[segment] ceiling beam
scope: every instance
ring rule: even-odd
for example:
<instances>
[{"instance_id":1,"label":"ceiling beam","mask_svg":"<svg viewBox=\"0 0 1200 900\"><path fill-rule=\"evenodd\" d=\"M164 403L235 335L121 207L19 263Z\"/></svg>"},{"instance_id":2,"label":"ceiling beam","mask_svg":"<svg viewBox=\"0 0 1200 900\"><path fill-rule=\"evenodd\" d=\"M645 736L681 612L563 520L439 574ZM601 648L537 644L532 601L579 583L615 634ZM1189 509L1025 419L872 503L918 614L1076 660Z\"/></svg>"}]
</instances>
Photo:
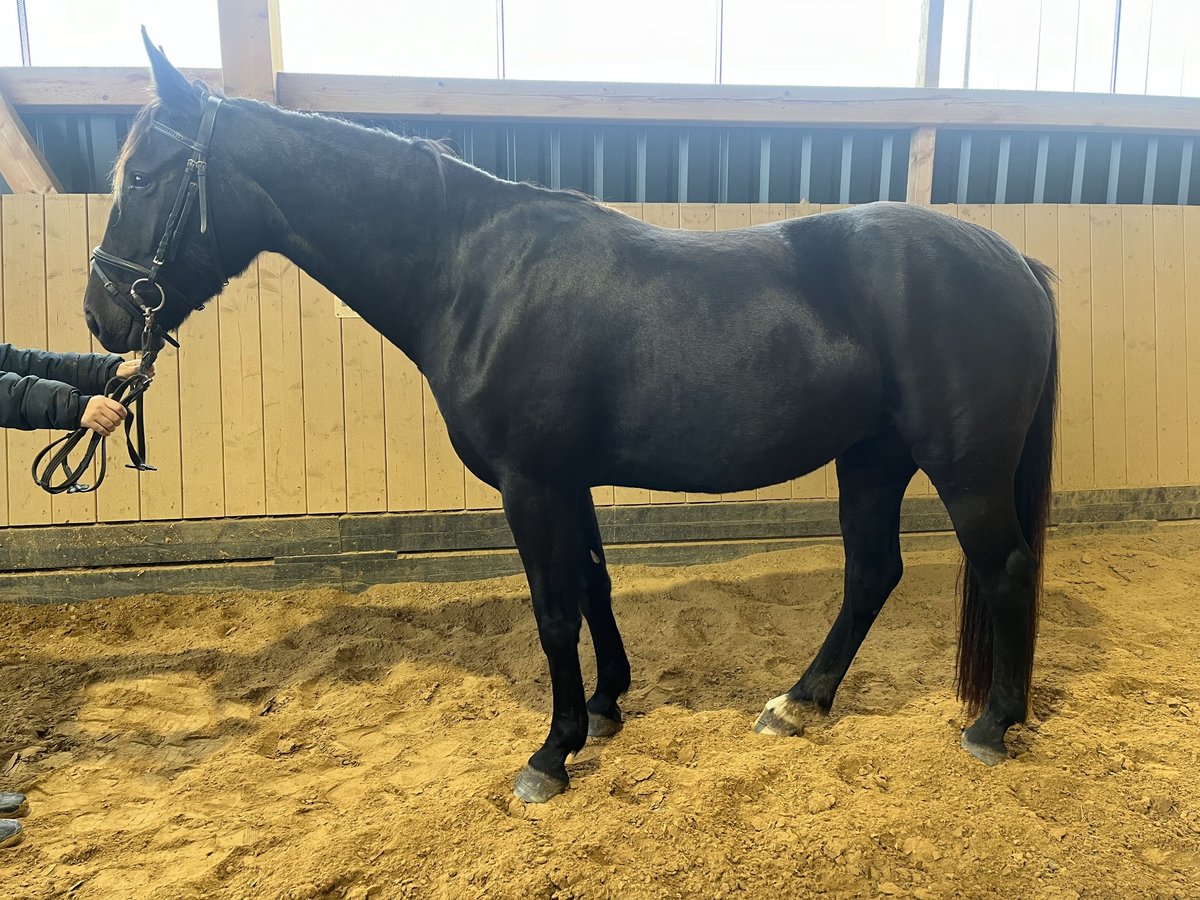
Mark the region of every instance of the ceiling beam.
<instances>
[{"instance_id":1,"label":"ceiling beam","mask_svg":"<svg viewBox=\"0 0 1200 900\"><path fill-rule=\"evenodd\" d=\"M276 77L282 66L278 0L217 0L224 88L230 96L246 97L267 102L276 102Z\"/></svg>"},{"instance_id":2,"label":"ceiling beam","mask_svg":"<svg viewBox=\"0 0 1200 900\"><path fill-rule=\"evenodd\" d=\"M4 95L0 92L0 174L14 193L57 193L62 191L62 186L19 116Z\"/></svg>"}]
</instances>

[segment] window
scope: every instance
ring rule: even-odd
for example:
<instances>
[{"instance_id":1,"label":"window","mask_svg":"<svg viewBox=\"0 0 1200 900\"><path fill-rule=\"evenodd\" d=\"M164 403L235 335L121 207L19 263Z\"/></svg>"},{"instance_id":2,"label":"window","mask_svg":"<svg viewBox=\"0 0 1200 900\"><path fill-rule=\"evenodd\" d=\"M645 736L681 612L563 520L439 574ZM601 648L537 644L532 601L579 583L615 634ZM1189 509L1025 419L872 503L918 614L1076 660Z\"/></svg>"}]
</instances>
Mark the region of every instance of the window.
<instances>
[{"instance_id":1,"label":"window","mask_svg":"<svg viewBox=\"0 0 1200 900\"><path fill-rule=\"evenodd\" d=\"M214 1L190 2L186 0L38 0L26 4L31 64L37 66L135 66L148 64L139 28L144 24L154 42L162 46L173 63L186 67L219 68L221 64L217 9ZM7 59L9 27L16 34L16 10L2 14L11 21L0 28L5 44L3 51ZM17 42L15 65L20 65L20 50Z\"/></svg>"},{"instance_id":2,"label":"window","mask_svg":"<svg viewBox=\"0 0 1200 900\"><path fill-rule=\"evenodd\" d=\"M722 79L723 83L754 84L875 86L911 86L915 83L921 20L921 0L846 0L837 4L823 0L727 0L724 5Z\"/></svg>"},{"instance_id":3,"label":"window","mask_svg":"<svg viewBox=\"0 0 1200 900\"><path fill-rule=\"evenodd\" d=\"M388 0L341 0L336 5L322 0L280 0L280 24L284 66L288 71L351 74L493 78L497 77L497 5L494 0L438 0L395 2Z\"/></svg>"},{"instance_id":4,"label":"window","mask_svg":"<svg viewBox=\"0 0 1200 900\"><path fill-rule=\"evenodd\" d=\"M642 82L713 83L716 63L716 0L607 0L603 3L556 0L504 0L504 74L510 78L526 79Z\"/></svg>"}]
</instances>

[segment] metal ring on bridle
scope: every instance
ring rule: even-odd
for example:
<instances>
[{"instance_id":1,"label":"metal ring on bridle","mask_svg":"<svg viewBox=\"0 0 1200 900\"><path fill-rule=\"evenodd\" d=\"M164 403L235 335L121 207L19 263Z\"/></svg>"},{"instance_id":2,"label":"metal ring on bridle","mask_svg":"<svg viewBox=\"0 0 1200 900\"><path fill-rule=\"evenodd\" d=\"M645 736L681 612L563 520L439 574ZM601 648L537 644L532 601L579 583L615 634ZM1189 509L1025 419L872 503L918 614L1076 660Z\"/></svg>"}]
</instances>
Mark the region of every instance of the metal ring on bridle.
<instances>
[{"instance_id":1,"label":"metal ring on bridle","mask_svg":"<svg viewBox=\"0 0 1200 900\"><path fill-rule=\"evenodd\" d=\"M161 285L144 277L135 281L130 288L130 292L138 301L143 311L143 313L147 315L155 313L162 309L165 304L165 294ZM152 308L143 302L139 290L139 285L144 283L153 287L158 291L160 299L158 305Z\"/></svg>"}]
</instances>

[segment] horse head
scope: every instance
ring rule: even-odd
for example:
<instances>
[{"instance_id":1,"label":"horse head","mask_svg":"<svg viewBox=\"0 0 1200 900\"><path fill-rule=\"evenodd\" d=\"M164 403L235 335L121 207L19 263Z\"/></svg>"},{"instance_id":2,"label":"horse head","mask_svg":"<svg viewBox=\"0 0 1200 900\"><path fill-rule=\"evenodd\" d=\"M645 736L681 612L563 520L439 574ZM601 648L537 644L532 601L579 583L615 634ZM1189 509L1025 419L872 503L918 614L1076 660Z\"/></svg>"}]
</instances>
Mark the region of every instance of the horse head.
<instances>
[{"instance_id":1,"label":"horse head","mask_svg":"<svg viewBox=\"0 0 1200 900\"><path fill-rule=\"evenodd\" d=\"M142 32L152 69L155 97L138 113L114 167L114 203L101 244L93 251L92 270L83 300L87 326L108 350L119 353L157 343L223 288L229 276L243 270L263 247L255 245L255 198L262 191L238 170L232 148L253 146L253 135L239 137L247 122L234 108L249 101L228 101L199 82L191 83Z\"/></svg>"}]
</instances>

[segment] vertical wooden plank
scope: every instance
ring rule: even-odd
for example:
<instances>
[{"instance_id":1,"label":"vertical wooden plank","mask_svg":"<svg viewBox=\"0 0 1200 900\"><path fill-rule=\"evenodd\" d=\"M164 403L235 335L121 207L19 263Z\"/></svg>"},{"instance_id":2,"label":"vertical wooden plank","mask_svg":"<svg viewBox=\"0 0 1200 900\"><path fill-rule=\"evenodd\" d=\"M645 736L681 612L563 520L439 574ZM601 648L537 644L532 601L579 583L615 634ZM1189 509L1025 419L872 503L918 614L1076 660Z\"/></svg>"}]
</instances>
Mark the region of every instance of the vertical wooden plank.
<instances>
[{"instance_id":1,"label":"vertical wooden plank","mask_svg":"<svg viewBox=\"0 0 1200 900\"><path fill-rule=\"evenodd\" d=\"M679 227L685 230L716 231L716 204L706 203L684 203L679 205Z\"/></svg>"},{"instance_id":2,"label":"vertical wooden plank","mask_svg":"<svg viewBox=\"0 0 1200 900\"><path fill-rule=\"evenodd\" d=\"M666 228L678 229L680 225L680 208L678 204L668 203L643 203L642 208L642 217L643 221ZM652 504L665 504L682 503L686 501L686 495L682 492L672 492L652 490L649 494L648 502ZM620 489L626 491L629 489Z\"/></svg>"},{"instance_id":3,"label":"vertical wooden plank","mask_svg":"<svg viewBox=\"0 0 1200 900\"><path fill-rule=\"evenodd\" d=\"M931 126L923 126L914 129L911 134L907 186L907 201L914 204L927 205L931 204L934 155L936 140L936 129Z\"/></svg>"},{"instance_id":4,"label":"vertical wooden plank","mask_svg":"<svg viewBox=\"0 0 1200 900\"><path fill-rule=\"evenodd\" d=\"M3 197L3 294L5 302L4 339L19 348L45 349L47 341L47 315L45 277L44 200L41 194L18 194ZM51 520L50 497L32 481L29 466L36 453L50 441L52 432L46 431L28 432L7 430L8 523L12 525L50 524Z\"/></svg>"},{"instance_id":5,"label":"vertical wooden plank","mask_svg":"<svg viewBox=\"0 0 1200 900\"><path fill-rule=\"evenodd\" d=\"M300 278L300 308L303 369L303 395L306 490L309 513L340 513L346 511L346 454L343 412L343 381L341 335L339 321L334 314L333 293L303 272Z\"/></svg>"},{"instance_id":6,"label":"vertical wooden plank","mask_svg":"<svg viewBox=\"0 0 1200 900\"><path fill-rule=\"evenodd\" d=\"M1182 208L1173 206L1153 207L1153 242L1154 260L1155 348L1158 424L1158 484L1181 484L1188 482L1188 459L1187 322L1184 278L1185 252Z\"/></svg>"},{"instance_id":7,"label":"vertical wooden plank","mask_svg":"<svg viewBox=\"0 0 1200 900\"><path fill-rule=\"evenodd\" d=\"M384 401L383 392L383 342L380 334L362 318L344 318L339 320L341 325L344 381L344 403L347 489L347 507L349 512L379 512L387 509L387 474Z\"/></svg>"},{"instance_id":8,"label":"vertical wooden plank","mask_svg":"<svg viewBox=\"0 0 1200 900\"><path fill-rule=\"evenodd\" d=\"M965 204L958 204L957 211L960 220L974 223L988 229L992 229L992 215L994 206L982 204Z\"/></svg>"},{"instance_id":9,"label":"vertical wooden plank","mask_svg":"<svg viewBox=\"0 0 1200 900\"><path fill-rule=\"evenodd\" d=\"M818 213L821 211L820 205L805 201L797 203L788 203L784 204L785 214L785 218L799 218Z\"/></svg>"},{"instance_id":10,"label":"vertical wooden plank","mask_svg":"<svg viewBox=\"0 0 1200 900\"><path fill-rule=\"evenodd\" d=\"M465 475L466 482L465 486L466 508L471 509L498 509L502 507L502 499L499 491L485 483L474 475L470 470L466 470Z\"/></svg>"},{"instance_id":11,"label":"vertical wooden plank","mask_svg":"<svg viewBox=\"0 0 1200 900\"><path fill-rule=\"evenodd\" d=\"M140 501L140 519L145 520L169 520L183 518L183 440L178 353L168 345L156 360L154 381L142 401L146 417L148 461L157 471L141 473L138 478ZM126 463L122 440L111 441L121 452L120 464ZM215 318L216 313L209 310L208 315ZM197 398L191 397L188 402L197 402Z\"/></svg>"},{"instance_id":12,"label":"vertical wooden plank","mask_svg":"<svg viewBox=\"0 0 1200 900\"><path fill-rule=\"evenodd\" d=\"M1090 208L1092 292L1093 403L1096 486L1103 488L1123 486L1128 483L1126 448L1125 373L1124 364L1124 309L1122 263L1122 231L1120 206L1095 206Z\"/></svg>"},{"instance_id":13,"label":"vertical wooden plank","mask_svg":"<svg viewBox=\"0 0 1200 900\"><path fill-rule=\"evenodd\" d=\"M1026 206L1019 204L1002 204L991 207L991 227L993 231L1010 241L1018 250L1025 252L1026 242Z\"/></svg>"},{"instance_id":14,"label":"vertical wooden plank","mask_svg":"<svg viewBox=\"0 0 1200 900\"><path fill-rule=\"evenodd\" d=\"M502 500L500 492L477 477L468 468L465 472L465 501L467 509L498 509L502 507Z\"/></svg>"},{"instance_id":15,"label":"vertical wooden plank","mask_svg":"<svg viewBox=\"0 0 1200 900\"><path fill-rule=\"evenodd\" d=\"M426 510L426 492L423 379L415 364L390 342L383 341L383 368L388 507L389 511Z\"/></svg>"},{"instance_id":16,"label":"vertical wooden plank","mask_svg":"<svg viewBox=\"0 0 1200 900\"><path fill-rule=\"evenodd\" d=\"M282 50L278 0L218 0L217 6L224 89L228 96L246 97L272 103L276 100L276 75L282 68Z\"/></svg>"},{"instance_id":17,"label":"vertical wooden plank","mask_svg":"<svg viewBox=\"0 0 1200 900\"><path fill-rule=\"evenodd\" d=\"M1127 204L1121 208L1124 288L1124 342L1127 475L1129 484L1150 486L1158 483L1158 440L1155 335L1154 260L1152 207Z\"/></svg>"},{"instance_id":18,"label":"vertical wooden plank","mask_svg":"<svg viewBox=\"0 0 1200 900\"><path fill-rule=\"evenodd\" d=\"M261 331L257 267L251 266L249 270L231 281L215 303L221 339L221 394L224 459L224 485L226 516L262 515L266 512L265 457Z\"/></svg>"},{"instance_id":19,"label":"vertical wooden plank","mask_svg":"<svg viewBox=\"0 0 1200 900\"><path fill-rule=\"evenodd\" d=\"M219 318L215 310L209 309L193 314L180 330L180 348L178 352L180 415L182 464L183 514L186 519L225 516L224 470L225 466L222 419L222 382Z\"/></svg>"},{"instance_id":20,"label":"vertical wooden plank","mask_svg":"<svg viewBox=\"0 0 1200 900\"><path fill-rule=\"evenodd\" d=\"M262 361L264 488L267 515L295 515L307 512L302 346L299 287L300 274L294 263L279 254L263 254L258 260L259 308Z\"/></svg>"},{"instance_id":21,"label":"vertical wooden plank","mask_svg":"<svg viewBox=\"0 0 1200 900\"><path fill-rule=\"evenodd\" d=\"M1051 204L1039 204L1021 208L1024 214L1025 243L1021 248L1027 255L1048 265L1058 273L1059 269L1058 206ZM1057 302L1060 334L1059 342L1060 399L1056 441L1054 447L1053 487L1060 490L1063 482L1063 465L1062 416L1063 406L1061 385L1063 352L1062 343L1062 302L1060 296ZM1086 364L1089 368L1087 391L1088 406L1088 451L1090 455L1090 345L1086 341L1083 345L1086 355ZM1062 288L1056 288L1056 295Z\"/></svg>"},{"instance_id":22,"label":"vertical wooden plank","mask_svg":"<svg viewBox=\"0 0 1200 900\"><path fill-rule=\"evenodd\" d=\"M716 205L715 210L714 224L716 230L726 230L747 227L751 224L751 205L747 203L726 203ZM734 502L754 500L758 498L758 492L754 489L720 494L720 500Z\"/></svg>"},{"instance_id":23,"label":"vertical wooden plank","mask_svg":"<svg viewBox=\"0 0 1200 900\"><path fill-rule=\"evenodd\" d=\"M110 522L138 520L140 516L140 496L139 475L135 470L126 468L128 457L122 438L107 441L107 474L104 488L96 493L97 521ZM112 206L111 195L88 195L87 202L89 246L98 246L102 241ZM97 340L92 337L91 344L93 352L106 352ZM160 364L165 364L163 357L170 355L173 351L168 346L160 357ZM153 402L152 396L147 395L147 405ZM160 388L151 389L151 395ZM154 439L148 434L148 443Z\"/></svg>"},{"instance_id":24,"label":"vertical wooden plank","mask_svg":"<svg viewBox=\"0 0 1200 900\"><path fill-rule=\"evenodd\" d=\"M591 490L593 505L597 507L604 506L611 506L615 504L615 488L610 485L595 486Z\"/></svg>"},{"instance_id":25,"label":"vertical wooden plank","mask_svg":"<svg viewBox=\"0 0 1200 900\"><path fill-rule=\"evenodd\" d=\"M748 203L725 203L716 205L714 209L714 230L728 230L745 227L751 225L751 211L752 205Z\"/></svg>"},{"instance_id":26,"label":"vertical wooden plank","mask_svg":"<svg viewBox=\"0 0 1200 900\"><path fill-rule=\"evenodd\" d=\"M781 221L787 218L787 204L781 203L755 203L750 205L750 224L755 225Z\"/></svg>"},{"instance_id":27,"label":"vertical wooden plank","mask_svg":"<svg viewBox=\"0 0 1200 900\"><path fill-rule=\"evenodd\" d=\"M751 204L750 213L750 224L755 225L784 220L787 216L786 204L781 203ZM780 484L765 487L757 490L757 500L768 500L791 499L791 483L785 482Z\"/></svg>"},{"instance_id":28,"label":"vertical wooden plank","mask_svg":"<svg viewBox=\"0 0 1200 900\"><path fill-rule=\"evenodd\" d=\"M88 277L87 202L83 195L54 194L45 196L46 295L47 305L47 349L56 352L88 352L90 348L87 329L81 314L81 301ZM52 521L56 524L94 522L96 518L96 495L92 493L61 494L51 497ZM94 476L85 476L83 480L90 482Z\"/></svg>"},{"instance_id":29,"label":"vertical wooden plank","mask_svg":"<svg viewBox=\"0 0 1200 900\"><path fill-rule=\"evenodd\" d=\"M718 205L709 203L684 203L679 205L679 228L686 230L713 231L717 229L716 220ZM721 498L720 494L699 493L687 492L685 501L691 503L700 502L718 502Z\"/></svg>"},{"instance_id":30,"label":"vertical wooden plank","mask_svg":"<svg viewBox=\"0 0 1200 900\"><path fill-rule=\"evenodd\" d=\"M1058 444L1061 448L1061 486L1065 489L1083 489L1096 487L1096 463L1094 357L1092 293L1092 230L1090 209L1084 205L1059 206L1058 237L1058 281L1060 391ZM1031 207L1030 227L1034 222L1034 211L1042 207Z\"/></svg>"},{"instance_id":31,"label":"vertical wooden plank","mask_svg":"<svg viewBox=\"0 0 1200 900\"><path fill-rule=\"evenodd\" d=\"M678 204L670 203L642 203L642 221L667 228L680 228L680 209Z\"/></svg>"},{"instance_id":32,"label":"vertical wooden plank","mask_svg":"<svg viewBox=\"0 0 1200 900\"><path fill-rule=\"evenodd\" d=\"M611 208L616 210L636 219L642 219L643 204L632 202L614 202L605 204Z\"/></svg>"},{"instance_id":33,"label":"vertical wooden plank","mask_svg":"<svg viewBox=\"0 0 1200 900\"><path fill-rule=\"evenodd\" d=\"M1184 227L1184 254L1185 310L1187 325L1187 338L1188 470L1189 483L1200 483L1200 206L1182 207Z\"/></svg>"},{"instance_id":34,"label":"vertical wooden plank","mask_svg":"<svg viewBox=\"0 0 1200 900\"><path fill-rule=\"evenodd\" d=\"M465 508L465 469L451 444L445 422L427 382L423 385L423 400L425 447L426 492L428 508L432 510L460 510Z\"/></svg>"}]
</instances>

